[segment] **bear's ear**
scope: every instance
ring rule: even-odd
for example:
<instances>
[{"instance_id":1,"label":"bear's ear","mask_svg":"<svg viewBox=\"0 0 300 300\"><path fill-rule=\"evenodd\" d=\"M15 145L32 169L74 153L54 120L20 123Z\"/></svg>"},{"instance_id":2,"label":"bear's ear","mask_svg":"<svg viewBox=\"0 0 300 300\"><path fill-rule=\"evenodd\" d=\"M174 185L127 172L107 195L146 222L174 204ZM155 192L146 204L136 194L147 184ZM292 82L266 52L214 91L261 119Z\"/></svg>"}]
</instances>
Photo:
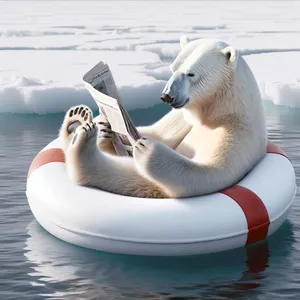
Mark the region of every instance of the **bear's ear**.
<instances>
[{"instance_id":1,"label":"bear's ear","mask_svg":"<svg viewBox=\"0 0 300 300\"><path fill-rule=\"evenodd\" d=\"M227 60L235 66L236 62L237 55L236 50L234 47L230 46L227 47L222 50L222 51L225 56Z\"/></svg>"},{"instance_id":2,"label":"bear's ear","mask_svg":"<svg viewBox=\"0 0 300 300\"><path fill-rule=\"evenodd\" d=\"M189 42L188 38L185 36L181 36L180 39L181 50L183 50Z\"/></svg>"}]
</instances>

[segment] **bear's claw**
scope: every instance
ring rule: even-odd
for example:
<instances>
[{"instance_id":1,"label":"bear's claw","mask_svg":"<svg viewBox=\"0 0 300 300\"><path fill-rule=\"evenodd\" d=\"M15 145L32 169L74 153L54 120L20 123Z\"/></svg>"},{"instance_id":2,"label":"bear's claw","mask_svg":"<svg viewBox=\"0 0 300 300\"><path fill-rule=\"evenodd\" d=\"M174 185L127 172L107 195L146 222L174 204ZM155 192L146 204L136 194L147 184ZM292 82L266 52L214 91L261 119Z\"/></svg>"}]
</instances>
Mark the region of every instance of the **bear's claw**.
<instances>
[{"instance_id":1,"label":"bear's claw","mask_svg":"<svg viewBox=\"0 0 300 300\"><path fill-rule=\"evenodd\" d=\"M95 121L97 126L98 126L99 132L98 136L99 140L99 145L104 144L113 140L114 136L114 132L111 130L111 126L102 115L100 115L96 117L95 116L94 121Z\"/></svg>"},{"instance_id":2,"label":"bear's claw","mask_svg":"<svg viewBox=\"0 0 300 300\"><path fill-rule=\"evenodd\" d=\"M135 144L134 145L134 149L137 151L142 152L146 152L151 151L152 148L153 150L154 144L153 146L153 142L148 139L144 138L140 138L142 139L137 140Z\"/></svg>"}]
</instances>

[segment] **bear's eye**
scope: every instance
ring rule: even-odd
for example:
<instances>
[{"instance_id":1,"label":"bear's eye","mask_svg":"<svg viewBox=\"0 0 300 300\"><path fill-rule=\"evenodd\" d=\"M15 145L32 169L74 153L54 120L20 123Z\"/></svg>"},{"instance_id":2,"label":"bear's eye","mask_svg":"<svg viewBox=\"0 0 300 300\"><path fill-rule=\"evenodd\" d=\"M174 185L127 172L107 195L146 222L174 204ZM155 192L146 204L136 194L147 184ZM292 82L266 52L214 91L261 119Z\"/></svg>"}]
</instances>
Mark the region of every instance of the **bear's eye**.
<instances>
[{"instance_id":1,"label":"bear's eye","mask_svg":"<svg viewBox=\"0 0 300 300\"><path fill-rule=\"evenodd\" d=\"M192 73L187 73L187 76L192 77L194 77L196 75Z\"/></svg>"}]
</instances>

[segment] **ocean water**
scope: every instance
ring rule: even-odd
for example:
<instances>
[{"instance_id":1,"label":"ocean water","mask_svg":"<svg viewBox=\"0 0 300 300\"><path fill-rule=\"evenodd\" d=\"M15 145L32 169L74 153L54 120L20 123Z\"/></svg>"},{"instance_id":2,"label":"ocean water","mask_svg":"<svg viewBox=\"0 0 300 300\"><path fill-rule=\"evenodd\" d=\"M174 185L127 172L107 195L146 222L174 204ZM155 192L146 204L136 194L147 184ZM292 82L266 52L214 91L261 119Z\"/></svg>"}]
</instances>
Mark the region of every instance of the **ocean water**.
<instances>
[{"instance_id":1,"label":"ocean water","mask_svg":"<svg viewBox=\"0 0 300 300\"><path fill-rule=\"evenodd\" d=\"M63 115L42 116L5 114L0 117L0 163L1 167L0 180L0 239L1 243L0 254L0 300L39 299L232 299L298 299L300 295L300 209L298 192L287 221L282 226L274 235L264 242L249 247L218 254L197 256L188 258L147 258L109 254L80 248L61 241L50 235L35 221L27 203L25 192L27 170L34 156L43 146L56 137ZM282 146L291 159L297 173L297 184L300 185L300 110L274 106L267 102L265 108L270 139ZM131 113L136 124L149 124L165 112L165 103L152 109Z\"/></svg>"},{"instance_id":2,"label":"ocean water","mask_svg":"<svg viewBox=\"0 0 300 300\"><path fill-rule=\"evenodd\" d=\"M25 194L27 171L32 160L43 147L56 137L65 111L72 105L84 103L95 109L95 105L82 85L81 76L100 60L107 62L111 67L125 105L137 126L150 124L167 112L169 108L159 100L160 93L170 75L169 64L179 52L179 38L183 33L192 39L207 37L219 38L237 47L251 68L259 84L264 101L269 138L283 148L290 158L295 168L298 187L300 183L300 88L299 84L300 54L300 4L296 1L191 1L146 1L140 2L118 1L0 1L0 300L47 299L213 299L300 299L300 224L299 189L287 220L276 233L265 241L251 246L221 253L183 258L150 258L108 254L77 247L58 240L46 232L35 220L29 208Z\"/></svg>"}]
</instances>

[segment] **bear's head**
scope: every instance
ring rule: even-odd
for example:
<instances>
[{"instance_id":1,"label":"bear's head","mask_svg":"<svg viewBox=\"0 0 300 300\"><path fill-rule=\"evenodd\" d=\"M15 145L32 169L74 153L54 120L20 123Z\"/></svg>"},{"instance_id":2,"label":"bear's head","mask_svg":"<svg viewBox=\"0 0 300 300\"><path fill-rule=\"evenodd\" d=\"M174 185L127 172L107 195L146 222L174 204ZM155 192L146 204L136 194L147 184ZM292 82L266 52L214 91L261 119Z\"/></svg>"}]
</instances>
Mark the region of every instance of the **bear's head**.
<instances>
[{"instance_id":1,"label":"bear's head","mask_svg":"<svg viewBox=\"0 0 300 300\"><path fill-rule=\"evenodd\" d=\"M190 42L184 37L180 38L181 51L171 65L172 75L165 87L162 93L161 99L176 109L184 107L187 108L200 101L202 103L208 100L218 93L224 93L230 86L236 67L237 55L235 49L221 41L210 39L201 39Z\"/></svg>"}]
</instances>

